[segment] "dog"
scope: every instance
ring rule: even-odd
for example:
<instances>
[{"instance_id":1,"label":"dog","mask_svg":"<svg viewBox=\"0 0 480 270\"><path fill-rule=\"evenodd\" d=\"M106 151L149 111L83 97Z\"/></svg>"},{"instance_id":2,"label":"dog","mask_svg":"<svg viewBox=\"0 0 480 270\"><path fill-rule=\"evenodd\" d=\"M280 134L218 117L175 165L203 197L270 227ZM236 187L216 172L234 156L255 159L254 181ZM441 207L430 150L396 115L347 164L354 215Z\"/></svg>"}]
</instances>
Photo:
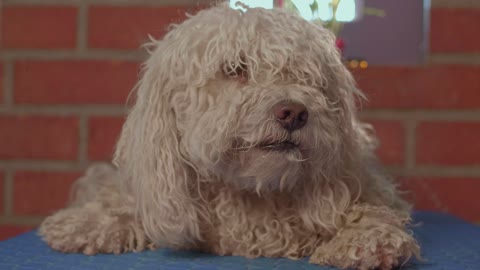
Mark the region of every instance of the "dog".
<instances>
[{"instance_id":1,"label":"dog","mask_svg":"<svg viewBox=\"0 0 480 270\"><path fill-rule=\"evenodd\" d=\"M147 47L150 55L144 64L141 77L134 91L134 104L129 112L117 144L112 165L102 164L93 165L75 184L70 205L47 218L40 226L39 233L53 249L63 252L81 252L86 254L136 252L151 248L167 248L204 251L219 255L281 257L294 259L309 257L311 263L345 268L368 269L391 269L420 254L420 248L408 228L411 221L409 204L403 199L394 181L382 169L375 157L376 140L372 129L357 118L357 101L364 99L347 68L343 65L333 34L320 25L306 21L299 16L280 9L249 8L245 11L231 9L226 5L216 5L200 12L178 25L174 25L162 40L151 40Z\"/></svg>"}]
</instances>

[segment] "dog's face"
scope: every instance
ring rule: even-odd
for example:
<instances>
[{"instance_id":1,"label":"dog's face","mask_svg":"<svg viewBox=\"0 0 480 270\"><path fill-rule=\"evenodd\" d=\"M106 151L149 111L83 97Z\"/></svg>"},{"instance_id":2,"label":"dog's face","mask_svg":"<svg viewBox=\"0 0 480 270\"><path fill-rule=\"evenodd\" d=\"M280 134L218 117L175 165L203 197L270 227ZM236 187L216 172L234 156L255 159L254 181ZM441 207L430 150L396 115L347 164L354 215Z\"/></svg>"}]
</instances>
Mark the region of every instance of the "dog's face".
<instances>
[{"instance_id":1,"label":"dog's face","mask_svg":"<svg viewBox=\"0 0 480 270\"><path fill-rule=\"evenodd\" d=\"M135 201L135 208L143 223L147 236L162 245L184 247L200 238L200 221L210 215L204 199L215 192L229 196L227 191L242 189L267 197L274 192L293 194L306 223L314 225L313 220L336 220L335 214L340 213L359 192L360 177L365 173L363 169L364 157L370 157L368 137L355 119L354 95L360 93L356 90L351 76L341 62L334 37L330 32L295 15L279 10L251 9L244 13L230 9L226 6L217 6L200 12L174 28L161 40L152 42L149 47L151 55L146 62L135 93L135 103L129 113L116 147L114 162L122 173L125 188L131 191ZM219 198L219 204L228 203L225 198Z\"/></svg>"},{"instance_id":2,"label":"dog's face","mask_svg":"<svg viewBox=\"0 0 480 270\"><path fill-rule=\"evenodd\" d=\"M247 78L231 77L231 75L219 74L217 78L208 82L206 86L198 90L205 100L203 106L190 115L187 108L177 122L182 134L182 145L187 153L186 157L205 175L217 176L240 188L263 188L267 185L272 189L288 187L303 176L309 165L320 154L316 151L320 146L320 126L329 119L321 119L329 111L319 90L311 86L292 81L290 82L280 80L273 82L252 82Z\"/></svg>"},{"instance_id":3,"label":"dog's face","mask_svg":"<svg viewBox=\"0 0 480 270\"><path fill-rule=\"evenodd\" d=\"M348 73L342 65L335 47L333 36L326 30L296 16L279 11L252 9L243 14L238 11L217 13L213 12L197 15L174 30L166 38L174 51L162 52L178 55L172 71L179 85L169 94L169 104L173 109L180 148L183 157L202 177L224 181L237 188L257 190L288 190L317 174L325 173L340 161L342 145L352 128L351 112L352 86Z\"/></svg>"}]
</instances>

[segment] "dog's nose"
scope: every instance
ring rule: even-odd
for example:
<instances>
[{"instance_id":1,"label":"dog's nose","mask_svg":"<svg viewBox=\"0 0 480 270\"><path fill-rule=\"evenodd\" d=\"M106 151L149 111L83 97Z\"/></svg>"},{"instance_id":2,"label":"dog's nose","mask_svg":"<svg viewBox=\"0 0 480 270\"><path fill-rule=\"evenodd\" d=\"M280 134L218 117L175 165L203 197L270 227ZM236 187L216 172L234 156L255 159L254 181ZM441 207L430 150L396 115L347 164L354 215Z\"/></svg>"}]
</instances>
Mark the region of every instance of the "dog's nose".
<instances>
[{"instance_id":1,"label":"dog's nose","mask_svg":"<svg viewBox=\"0 0 480 270\"><path fill-rule=\"evenodd\" d=\"M293 131L304 127L308 120L308 112L305 106L301 104L295 103L278 103L274 108L274 115L276 119L281 125L284 128L290 131Z\"/></svg>"}]
</instances>

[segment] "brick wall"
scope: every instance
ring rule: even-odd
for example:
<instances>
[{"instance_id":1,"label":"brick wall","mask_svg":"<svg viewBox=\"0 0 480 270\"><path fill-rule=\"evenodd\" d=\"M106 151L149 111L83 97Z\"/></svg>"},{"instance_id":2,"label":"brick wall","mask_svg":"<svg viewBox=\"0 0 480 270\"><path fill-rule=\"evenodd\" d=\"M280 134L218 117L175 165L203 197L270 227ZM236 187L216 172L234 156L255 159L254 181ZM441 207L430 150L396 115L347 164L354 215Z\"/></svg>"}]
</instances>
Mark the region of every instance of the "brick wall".
<instances>
[{"instance_id":1,"label":"brick wall","mask_svg":"<svg viewBox=\"0 0 480 270\"><path fill-rule=\"evenodd\" d=\"M193 3L205 4L209 0L134 0L2 0L0 16L0 240L35 227L43 217L64 205L71 184L91 162L110 159L125 115L125 99L137 79L138 66L145 56L139 45L147 39L147 34L159 37L164 35L167 23L182 21L185 10L194 10ZM433 0L432 23L430 37L432 54L427 65L419 67L398 67L376 66L354 72L359 84L371 97L361 116L374 124L381 140L379 154L388 167L402 182L404 186L413 190L410 197L418 209L432 209L450 212L472 221L480 221L480 201L476 195L480 194L480 88L480 43L477 27L480 23L480 6L476 1L466 0L457 1Z\"/></svg>"}]
</instances>

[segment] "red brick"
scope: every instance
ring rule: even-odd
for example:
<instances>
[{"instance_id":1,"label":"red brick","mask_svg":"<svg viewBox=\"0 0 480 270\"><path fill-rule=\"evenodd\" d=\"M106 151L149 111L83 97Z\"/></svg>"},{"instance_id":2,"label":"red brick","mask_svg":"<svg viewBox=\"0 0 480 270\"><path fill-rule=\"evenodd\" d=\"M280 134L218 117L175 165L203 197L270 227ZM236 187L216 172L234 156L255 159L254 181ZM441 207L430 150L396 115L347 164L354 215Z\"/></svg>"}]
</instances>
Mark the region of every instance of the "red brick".
<instances>
[{"instance_id":1,"label":"red brick","mask_svg":"<svg viewBox=\"0 0 480 270\"><path fill-rule=\"evenodd\" d=\"M465 8L433 8L431 12L430 48L433 53L463 53L480 52L480 38L478 26L480 25L480 9L476 8L467 9Z\"/></svg>"},{"instance_id":2,"label":"red brick","mask_svg":"<svg viewBox=\"0 0 480 270\"><path fill-rule=\"evenodd\" d=\"M138 67L138 63L132 62L105 61L21 61L15 64L15 73L14 80L15 88L14 99L16 103L29 104L125 104L128 94L134 86L137 79Z\"/></svg>"},{"instance_id":3,"label":"red brick","mask_svg":"<svg viewBox=\"0 0 480 270\"><path fill-rule=\"evenodd\" d=\"M30 226L10 225L0 225L0 241L5 240L9 238L13 237L25 232L29 231L33 229L34 228Z\"/></svg>"},{"instance_id":4,"label":"red brick","mask_svg":"<svg viewBox=\"0 0 480 270\"><path fill-rule=\"evenodd\" d=\"M24 171L26 172L15 172L13 188L13 212L17 215L34 215L38 216L47 215L61 208L65 207L69 197L71 187L73 183L82 174L74 172L40 172Z\"/></svg>"},{"instance_id":5,"label":"red brick","mask_svg":"<svg viewBox=\"0 0 480 270\"><path fill-rule=\"evenodd\" d=\"M158 38L162 37L166 32L170 24L182 22L186 17L184 13L188 11L186 7L122 7L100 6L94 6L89 9L88 35L88 46L94 48L103 48L126 49L139 48L141 44L148 40L148 35Z\"/></svg>"},{"instance_id":6,"label":"red brick","mask_svg":"<svg viewBox=\"0 0 480 270\"><path fill-rule=\"evenodd\" d=\"M114 147L119 136L125 119L122 117L94 117L89 120L88 149L88 153L89 159L96 160L109 160L113 157Z\"/></svg>"},{"instance_id":7,"label":"red brick","mask_svg":"<svg viewBox=\"0 0 480 270\"><path fill-rule=\"evenodd\" d=\"M376 109L476 109L480 108L480 78L480 66L442 65L435 65L427 67L401 67L373 66L362 70L358 69L353 71L359 86L367 95L370 101L365 104L367 108Z\"/></svg>"},{"instance_id":8,"label":"red brick","mask_svg":"<svg viewBox=\"0 0 480 270\"><path fill-rule=\"evenodd\" d=\"M403 179L401 183L403 187L412 192L407 196L414 204L414 208L420 210L427 210L444 211L453 214L470 221L476 222L480 222L480 200L478 200L478 194L480 194L480 179L474 178L412 178L410 179Z\"/></svg>"},{"instance_id":9,"label":"red brick","mask_svg":"<svg viewBox=\"0 0 480 270\"><path fill-rule=\"evenodd\" d=\"M457 165L461 166L476 165L480 165L480 145L479 141L480 135L480 122L424 122L417 125L416 158L416 163L420 165Z\"/></svg>"},{"instance_id":10,"label":"red brick","mask_svg":"<svg viewBox=\"0 0 480 270\"><path fill-rule=\"evenodd\" d=\"M1 30L2 36L1 40L3 48L14 49L70 49L75 47L76 41L76 31L77 11L75 7L61 6L8 6L3 8L1 19Z\"/></svg>"},{"instance_id":11,"label":"red brick","mask_svg":"<svg viewBox=\"0 0 480 270\"><path fill-rule=\"evenodd\" d=\"M0 159L49 159L72 160L76 159L78 147L78 120L73 117L35 116L0 116L0 141L3 142L0 148Z\"/></svg>"},{"instance_id":12,"label":"red brick","mask_svg":"<svg viewBox=\"0 0 480 270\"><path fill-rule=\"evenodd\" d=\"M404 127L402 123L397 121L375 120L367 120L375 127L375 134L377 135L379 142L379 147L377 150L377 154L383 163L389 165L402 165L404 162L405 136L405 131Z\"/></svg>"}]
</instances>

